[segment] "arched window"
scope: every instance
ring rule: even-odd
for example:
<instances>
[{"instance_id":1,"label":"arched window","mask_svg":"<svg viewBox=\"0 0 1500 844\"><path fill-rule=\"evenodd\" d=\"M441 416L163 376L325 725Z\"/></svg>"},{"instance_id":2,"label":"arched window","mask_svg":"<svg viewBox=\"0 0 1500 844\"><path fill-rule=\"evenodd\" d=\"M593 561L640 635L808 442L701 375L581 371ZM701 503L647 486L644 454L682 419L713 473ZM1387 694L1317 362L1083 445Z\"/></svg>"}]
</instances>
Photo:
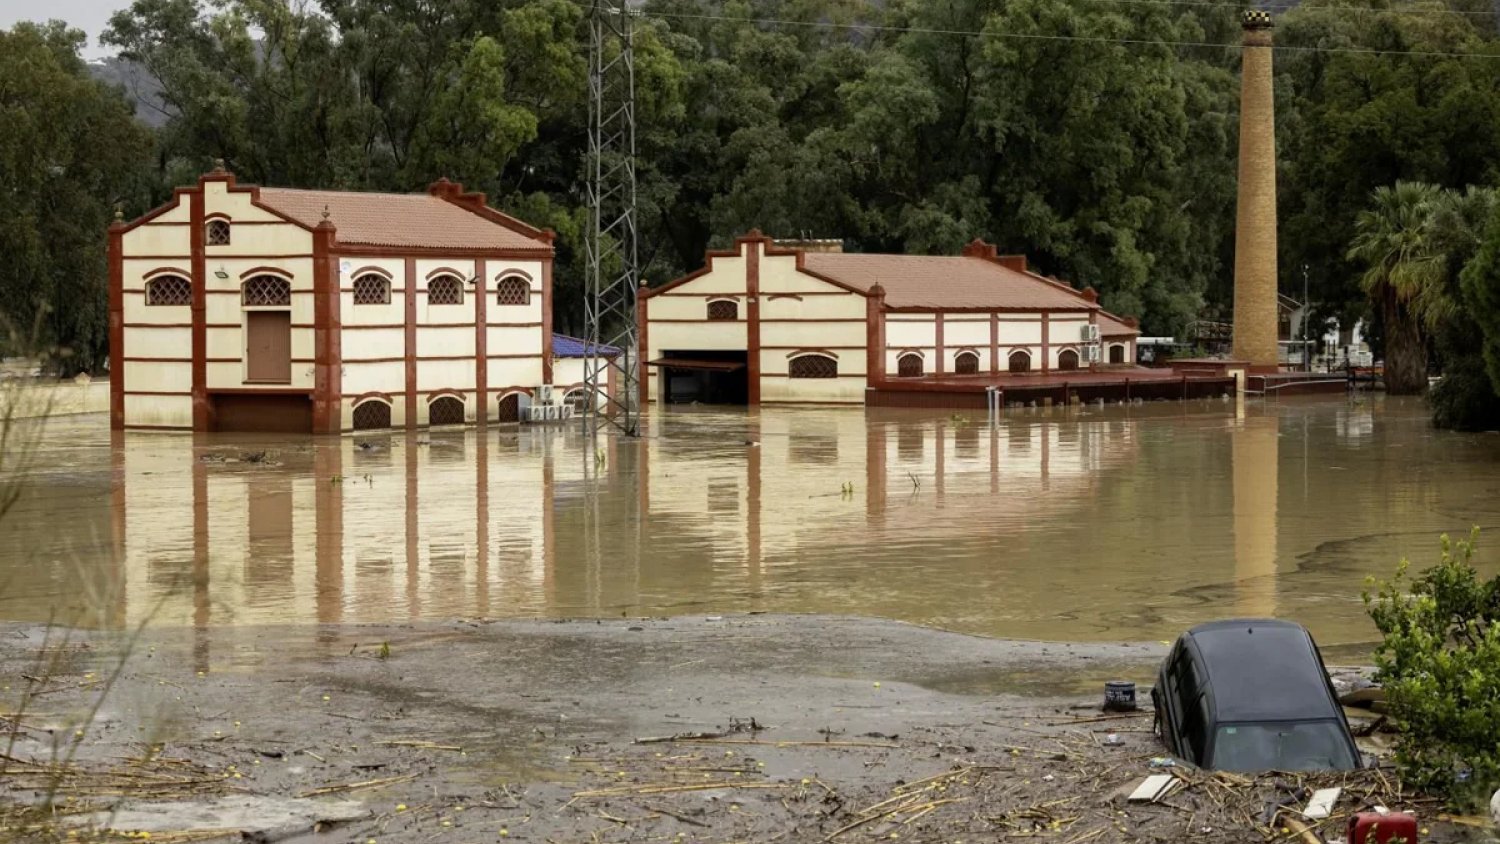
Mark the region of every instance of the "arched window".
<instances>
[{"instance_id":1,"label":"arched window","mask_svg":"<svg viewBox=\"0 0 1500 844\"><path fill-rule=\"evenodd\" d=\"M266 307L291 306L291 293L290 282L283 278L267 275L253 276L242 284L242 305L248 307Z\"/></svg>"},{"instance_id":2,"label":"arched window","mask_svg":"<svg viewBox=\"0 0 1500 844\"><path fill-rule=\"evenodd\" d=\"M352 418L354 430L373 430L391 428L391 406L386 402L376 399L370 399L361 403L354 408Z\"/></svg>"},{"instance_id":3,"label":"arched window","mask_svg":"<svg viewBox=\"0 0 1500 844\"><path fill-rule=\"evenodd\" d=\"M192 300L191 284L185 277L172 275L166 275L152 279L146 283L146 305L151 306L183 306L190 305Z\"/></svg>"},{"instance_id":4,"label":"arched window","mask_svg":"<svg viewBox=\"0 0 1500 844\"><path fill-rule=\"evenodd\" d=\"M1109 363L1114 364L1121 364L1125 363L1126 346L1122 344L1112 344L1109 350Z\"/></svg>"},{"instance_id":5,"label":"arched window","mask_svg":"<svg viewBox=\"0 0 1500 844\"><path fill-rule=\"evenodd\" d=\"M428 415L429 425L460 425L465 423L465 406L461 400L452 396L443 396L430 401Z\"/></svg>"},{"instance_id":6,"label":"arched window","mask_svg":"<svg viewBox=\"0 0 1500 844\"><path fill-rule=\"evenodd\" d=\"M913 353L908 353L898 356L898 377L915 377L923 375L923 361L920 355Z\"/></svg>"},{"instance_id":7,"label":"arched window","mask_svg":"<svg viewBox=\"0 0 1500 844\"><path fill-rule=\"evenodd\" d=\"M530 300L530 284L525 278L511 276L500 280L496 286L496 301L498 305L528 305Z\"/></svg>"},{"instance_id":8,"label":"arched window","mask_svg":"<svg viewBox=\"0 0 1500 844\"><path fill-rule=\"evenodd\" d=\"M1024 350L1016 350L1011 352L1008 358L1008 365L1010 373L1025 373L1030 371L1031 367L1031 356L1029 352Z\"/></svg>"},{"instance_id":9,"label":"arched window","mask_svg":"<svg viewBox=\"0 0 1500 844\"><path fill-rule=\"evenodd\" d=\"M516 423L520 421L520 411L519 394L511 393L499 399L496 418L498 423Z\"/></svg>"},{"instance_id":10,"label":"arched window","mask_svg":"<svg viewBox=\"0 0 1500 844\"><path fill-rule=\"evenodd\" d=\"M1059 354L1058 363L1058 369L1064 371L1070 371L1079 369L1079 356L1078 352L1072 349L1066 349Z\"/></svg>"},{"instance_id":11,"label":"arched window","mask_svg":"<svg viewBox=\"0 0 1500 844\"><path fill-rule=\"evenodd\" d=\"M738 317L738 303L731 300L714 300L707 303L707 320L712 321L736 321Z\"/></svg>"},{"instance_id":12,"label":"arched window","mask_svg":"<svg viewBox=\"0 0 1500 844\"><path fill-rule=\"evenodd\" d=\"M838 377L837 360L822 354L804 354L792 358L789 362L789 377L796 379L822 379Z\"/></svg>"},{"instance_id":13,"label":"arched window","mask_svg":"<svg viewBox=\"0 0 1500 844\"><path fill-rule=\"evenodd\" d=\"M428 281L428 293L429 305L461 305L464 301L462 282L456 276L444 274Z\"/></svg>"},{"instance_id":14,"label":"arched window","mask_svg":"<svg viewBox=\"0 0 1500 844\"><path fill-rule=\"evenodd\" d=\"M353 305L372 305L389 304L391 300L391 285L389 280L373 273L359 276L353 282Z\"/></svg>"},{"instance_id":15,"label":"arched window","mask_svg":"<svg viewBox=\"0 0 1500 844\"><path fill-rule=\"evenodd\" d=\"M205 242L207 246L224 246L231 244L231 228L228 220L220 219L212 219L205 224Z\"/></svg>"},{"instance_id":16,"label":"arched window","mask_svg":"<svg viewBox=\"0 0 1500 844\"><path fill-rule=\"evenodd\" d=\"M979 357L976 352L969 351L959 352L955 359L955 373L961 375L970 375L978 373Z\"/></svg>"}]
</instances>

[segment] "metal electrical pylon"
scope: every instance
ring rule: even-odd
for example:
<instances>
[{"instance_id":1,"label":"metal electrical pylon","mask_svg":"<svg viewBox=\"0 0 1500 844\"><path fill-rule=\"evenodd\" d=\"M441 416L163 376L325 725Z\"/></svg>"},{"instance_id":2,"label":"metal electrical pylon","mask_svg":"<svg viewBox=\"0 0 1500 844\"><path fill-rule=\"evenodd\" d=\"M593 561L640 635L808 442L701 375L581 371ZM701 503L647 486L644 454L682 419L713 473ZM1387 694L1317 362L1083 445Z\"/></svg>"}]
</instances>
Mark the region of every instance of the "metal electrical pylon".
<instances>
[{"instance_id":1,"label":"metal electrical pylon","mask_svg":"<svg viewBox=\"0 0 1500 844\"><path fill-rule=\"evenodd\" d=\"M635 123L632 30L634 13L622 5L593 0L590 27L588 193L591 221L586 240L586 334L585 382L590 401L585 402L584 430L593 435L608 427L632 437L640 434L639 380L641 376L636 324L636 303L639 281L636 214ZM621 350L613 361L598 352L605 345ZM611 366L615 367L614 389L606 389Z\"/></svg>"}]
</instances>

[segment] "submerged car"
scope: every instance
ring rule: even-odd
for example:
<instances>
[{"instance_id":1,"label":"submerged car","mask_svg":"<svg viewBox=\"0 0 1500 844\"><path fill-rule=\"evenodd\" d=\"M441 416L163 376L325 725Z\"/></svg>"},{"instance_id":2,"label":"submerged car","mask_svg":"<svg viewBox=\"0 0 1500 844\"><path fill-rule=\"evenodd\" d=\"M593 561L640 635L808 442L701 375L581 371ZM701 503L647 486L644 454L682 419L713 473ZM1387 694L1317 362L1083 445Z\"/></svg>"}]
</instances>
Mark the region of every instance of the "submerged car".
<instances>
[{"instance_id":1,"label":"submerged car","mask_svg":"<svg viewBox=\"0 0 1500 844\"><path fill-rule=\"evenodd\" d=\"M1174 755L1205 769L1245 772L1261 771L1348 770L1359 767L1361 759L1318 650L1309 632L1299 624L1278 620L1246 619L1209 622L1190 629L1179 638L1160 670L1152 695L1158 732Z\"/></svg>"}]
</instances>

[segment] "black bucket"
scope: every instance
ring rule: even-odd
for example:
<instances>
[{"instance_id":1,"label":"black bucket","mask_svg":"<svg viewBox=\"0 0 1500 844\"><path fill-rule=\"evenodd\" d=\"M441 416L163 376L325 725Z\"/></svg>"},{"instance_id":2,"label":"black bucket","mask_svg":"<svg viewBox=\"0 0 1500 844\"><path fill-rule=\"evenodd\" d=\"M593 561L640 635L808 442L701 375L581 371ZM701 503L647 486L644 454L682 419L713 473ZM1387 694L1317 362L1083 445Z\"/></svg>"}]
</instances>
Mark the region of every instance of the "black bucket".
<instances>
[{"instance_id":1,"label":"black bucket","mask_svg":"<svg viewBox=\"0 0 1500 844\"><path fill-rule=\"evenodd\" d=\"M1109 681L1105 683L1104 711L1123 712L1135 711L1137 707L1135 682L1127 681Z\"/></svg>"}]
</instances>

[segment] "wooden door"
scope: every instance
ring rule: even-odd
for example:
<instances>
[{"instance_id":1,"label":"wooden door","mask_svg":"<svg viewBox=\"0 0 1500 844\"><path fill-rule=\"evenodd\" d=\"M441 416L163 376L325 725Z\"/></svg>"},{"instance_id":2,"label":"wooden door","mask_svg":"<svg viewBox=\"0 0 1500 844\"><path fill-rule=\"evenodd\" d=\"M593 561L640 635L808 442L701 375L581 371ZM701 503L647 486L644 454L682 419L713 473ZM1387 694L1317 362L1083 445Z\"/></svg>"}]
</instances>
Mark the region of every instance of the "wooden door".
<instances>
[{"instance_id":1,"label":"wooden door","mask_svg":"<svg viewBox=\"0 0 1500 844\"><path fill-rule=\"evenodd\" d=\"M247 381L265 383L290 383L291 377L290 311L249 311L247 315Z\"/></svg>"}]
</instances>

